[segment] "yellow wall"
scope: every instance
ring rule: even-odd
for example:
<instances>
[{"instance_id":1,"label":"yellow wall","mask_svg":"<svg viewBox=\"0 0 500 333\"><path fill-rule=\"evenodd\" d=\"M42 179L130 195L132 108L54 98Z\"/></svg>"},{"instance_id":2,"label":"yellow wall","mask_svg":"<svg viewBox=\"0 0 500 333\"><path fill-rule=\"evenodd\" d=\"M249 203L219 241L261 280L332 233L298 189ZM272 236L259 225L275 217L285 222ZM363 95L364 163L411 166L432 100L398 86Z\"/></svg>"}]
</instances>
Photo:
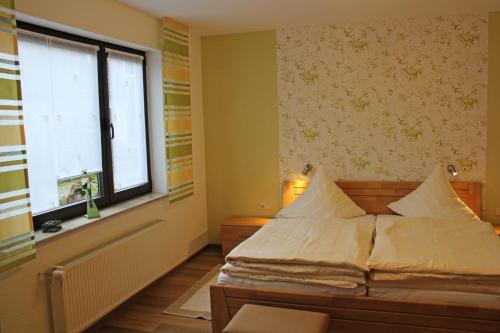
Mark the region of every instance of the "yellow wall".
<instances>
[{"instance_id":1,"label":"yellow wall","mask_svg":"<svg viewBox=\"0 0 500 333\"><path fill-rule=\"evenodd\" d=\"M496 216L496 208L500 208L500 12L495 12L489 14L489 56L488 87L488 126L487 165L486 188L486 219L496 223L500 223L500 216Z\"/></svg>"},{"instance_id":2,"label":"yellow wall","mask_svg":"<svg viewBox=\"0 0 500 333\"><path fill-rule=\"evenodd\" d=\"M158 48L160 40L159 18L154 17L138 10L134 9L114 0L16 0L16 10L21 13L68 25L73 27L100 34L128 42L145 46L151 48Z\"/></svg>"},{"instance_id":3,"label":"yellow wall","mask_svg":"<svg viewBox=\"0 0 500 333\"><path fill-rule=\"evenodd\" d=\"M50 329L49 303L44 280L39 278L38 273L46 271L51 266L105 242L125 234L155 219L163 219L167 221L171 232L165 241L163 251L170 253L170 260L165 263L165 270L169 270L187 258L207 243L204 149L201 78L201 38L191 33L190 40L191 95L193 115L193 143L195 192L194 196L170 206L165 198L105 220L104 220L38 246L37 258L15 269L0 275L0 332L5 333L49 333ZM85 29L125 41L150 47L155 47L159 27L157 19L111 1L103 0L80 1L54 0L17 0L18 6L24 13L76 27ZM126 18L128 21L115 26L117 20Z\"/></svg>"},{"instance_id":4,"label":"yellow wall","mask_svg":"<svg viewBox=\"0 0 500 333\"><path fill-rule=\"evenodd\" d=\"M203 84L207 177L207 203L209 230L209 243L219 242L220 224L226 216L235 215L266 216L274 215L279 208L280 187L279 182L276 56L275 31L260 32L208 37L202 37ZM266 202L270 204L270 209L259 209L259 202Z\"/></svg>"},{"instance_id":5,"label":"yellow wall","mask_svg":"<svg viewBox=\"0 0 500 333\"><path fill-rule=\"evenodd\" d=\"M165 239L163 251L170 253L170 260L164 263L166 271L174 267L206 244L206 225L204 213L202 208L204 198L196 197L170 208L166 200L159 200L115 217L100 221L91 226L46 243L42 243L37 249L37 258L28 262L17 268L7 272L0 277L0 320L2 333L50 333L50 317L46 281L37 273L47 271L50 267L110 240L126 234L150 221L158 219L166 219L171 230L169 239Z\"/></svg>"}]
</instances>

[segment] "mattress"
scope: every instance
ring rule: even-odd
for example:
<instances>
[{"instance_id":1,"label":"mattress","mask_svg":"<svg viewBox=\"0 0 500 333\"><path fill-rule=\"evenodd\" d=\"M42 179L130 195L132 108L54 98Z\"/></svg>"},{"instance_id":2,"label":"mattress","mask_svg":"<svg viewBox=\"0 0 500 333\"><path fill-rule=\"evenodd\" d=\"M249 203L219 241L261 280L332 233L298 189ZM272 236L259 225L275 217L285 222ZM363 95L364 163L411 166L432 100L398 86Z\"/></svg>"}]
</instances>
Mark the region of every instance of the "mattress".
<instances>
[{"instance_id":1,"label":"mattress","mask_svg":"<svg viewBox=\"0 0 500 333\"><path fill-rule=\"evenodd\" d=\"M420 279L416 280L411 280L369 280L366 285L370 288L397 288L419 290L432 290L455 291L475 293L500 295L500 285L473 281L461 280L454 280Z\"/></svg>"},{"instance_id":2,"label":"mattress","mask_svg":"<svg viewBox=\"0 0 500 333\"><path fill-rule=\"evenodd\" d=\"M475 306L483 308L487 308L500 309L500 295L496 294L490 294L466 292L457 291L435 290L412 289L398 288L372 288L368 288L368 297L378 297L402 301L415 302L423 302L442 303L466 306Z\"/></svg>"},{"instance_id":3,"label":"mattress","mask_svg":"<svg viewBox=\"0 0 500 333\"><path fill-rule=\"evenodd\" d=\"M422 302L443 303L487 308L500 309L500 295L453 291L411 289L399 288L367 288L362 286L352 289L330 287L286 282L278 282L264 281L235 277L220 273L218 277L218 283L222 285L231 285L260 288L281 291L316 293L345 296L363 296L376 297L411 302Z\"/></svg>"},{"instance_id":4,"label":"mattress","mask_svg":"<svg viewBox=\"0 0 500 333\"><path fill-rule=\"evenodd\" d=\"M234 285L239 286L252 287L282 291L317 293L333 295L350 296L366 296L366 286L359 286L355 288L338 288L329 286L288 282L274 281L265 281L231 276L220 272L218 278L218 283L222 285Z\"/></svg>"}]
</instances>

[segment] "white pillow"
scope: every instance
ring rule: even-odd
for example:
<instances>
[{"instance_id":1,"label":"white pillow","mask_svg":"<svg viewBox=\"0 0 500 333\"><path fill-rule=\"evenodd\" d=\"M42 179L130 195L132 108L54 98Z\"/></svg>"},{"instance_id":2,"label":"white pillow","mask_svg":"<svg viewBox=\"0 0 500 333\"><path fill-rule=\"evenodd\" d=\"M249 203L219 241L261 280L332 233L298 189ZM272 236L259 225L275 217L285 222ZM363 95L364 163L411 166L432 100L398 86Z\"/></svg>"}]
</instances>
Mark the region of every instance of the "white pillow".
<instances>
[{"instance_id":1,"label":"white pillow","mask_svg":"<svg viewBox=\"0 0 500 333\"><path fill-rule=\"evenodd\" d=\"M295 217L306 217L319 219L340 218L351 218L359 216L366 215L366 212L355 204L326 174L320 165L317 170L308 187L292 204L278 212L277 217L284 217L288 218Z\"/></svg>"},{"instance_id":2,"label":"white pillow","mask_svg":"<svg viewBox=\"0 0 500 333\"><path fill-rule=\"evenodd\" d=\"M460 220L480 220L476 214L466 205L462 202L449 182L447 174L444 167L437 165L432 172L422 184L416 189L401 199L388 205L389 208L400 215L414 217L428 217L451 220L453 221Z\"/></svg>"}]
</instances>

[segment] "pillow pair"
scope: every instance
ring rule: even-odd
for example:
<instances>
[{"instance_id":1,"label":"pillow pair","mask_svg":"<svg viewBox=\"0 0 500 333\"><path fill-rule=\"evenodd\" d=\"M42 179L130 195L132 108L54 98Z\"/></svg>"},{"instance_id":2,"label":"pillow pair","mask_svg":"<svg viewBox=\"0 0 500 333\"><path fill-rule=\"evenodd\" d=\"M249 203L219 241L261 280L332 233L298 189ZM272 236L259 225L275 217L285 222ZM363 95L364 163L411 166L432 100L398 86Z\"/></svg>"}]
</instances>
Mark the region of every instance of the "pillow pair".
<instances>
[{"instance_id":1,"label":"pillow pair","mask_svg":"<svg viewBox=\"0 0 500 333\"><path fill-rule=\"evenodd\" d=\"M415 190L401 199L388 205L389 208L400 215L414 217L430 217L455 221L460 220L479 220L476 214L461 201L450 184L446 173L443 167L438 165L421 185ZM289 206L278 213L276 217L305 217L321 219L336 218L351 218L366 215L365 211L358 206L328 177L320 165L305 192Z\"/></svg>"}]
</instances>

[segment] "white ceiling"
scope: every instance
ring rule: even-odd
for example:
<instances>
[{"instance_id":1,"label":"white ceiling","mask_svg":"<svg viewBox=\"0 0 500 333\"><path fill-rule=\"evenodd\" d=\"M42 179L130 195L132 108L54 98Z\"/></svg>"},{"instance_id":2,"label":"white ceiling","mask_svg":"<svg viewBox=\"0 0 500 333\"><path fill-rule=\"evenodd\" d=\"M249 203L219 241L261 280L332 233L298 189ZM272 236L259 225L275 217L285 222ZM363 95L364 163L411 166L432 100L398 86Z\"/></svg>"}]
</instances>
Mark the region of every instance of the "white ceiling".
<instances>
[{"instance_id":1,"label":"white ceiling","mask_svg":"<svg viewBox=\"0 0 500 333\"><path fill-rule=\"evenodd\" d=\"M471 13L495 11L500 11L500 0L118 0L122 2L158 17L168 16L185 23L202 35L228 34L233 33L274 29L281 27L374 20L388 18L429 16L462 13Z\"/></svg>"}]
</instances>

